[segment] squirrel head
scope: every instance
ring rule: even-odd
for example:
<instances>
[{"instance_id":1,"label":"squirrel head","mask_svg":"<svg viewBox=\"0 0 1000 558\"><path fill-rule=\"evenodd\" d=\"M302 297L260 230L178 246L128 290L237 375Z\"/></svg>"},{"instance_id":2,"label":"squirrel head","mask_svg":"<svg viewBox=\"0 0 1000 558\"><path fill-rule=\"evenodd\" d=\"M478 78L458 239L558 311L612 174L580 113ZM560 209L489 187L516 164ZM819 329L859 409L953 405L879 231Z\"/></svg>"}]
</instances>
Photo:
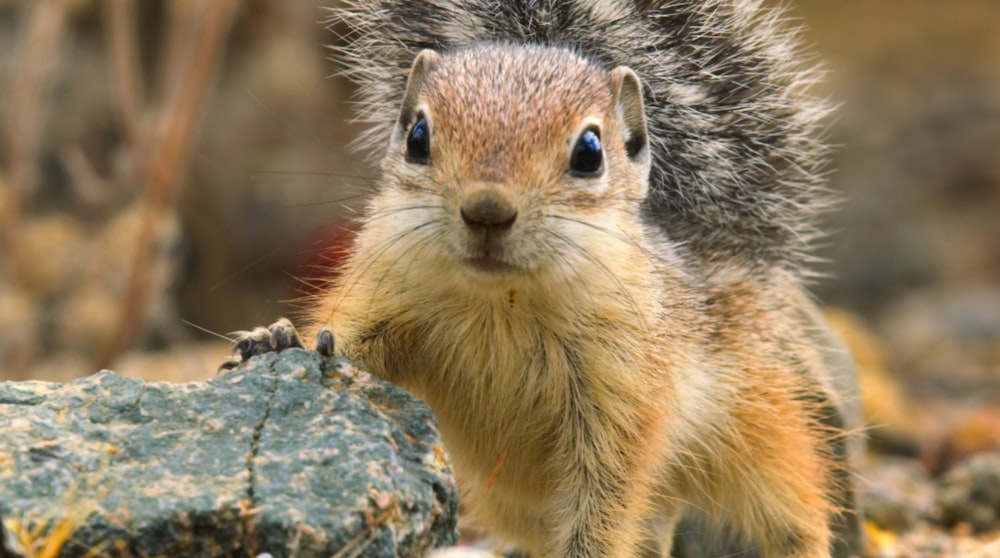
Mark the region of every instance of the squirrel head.
<instances>
[{"instance_id":1,"label":"squirrel head","mask_svg":"<svg viewBox=\"0 0 1000 558\"><path fill-rule=\"evenodd\" d=\"M626 66L608 71L567 49L487 44L442 54L424 49L413 61L399 114L382 167L388 188L439 207L437 218L443 230L441 237L451 255L477 271L493 274L544 267L552 256L552 245L568 242L597 257L589 241L597 226L614 232L636 226L641 205L647 194L650 154L640 79ZM608 243L608 239L594 238L595 243Z\"/></svg>"}]
</instances>

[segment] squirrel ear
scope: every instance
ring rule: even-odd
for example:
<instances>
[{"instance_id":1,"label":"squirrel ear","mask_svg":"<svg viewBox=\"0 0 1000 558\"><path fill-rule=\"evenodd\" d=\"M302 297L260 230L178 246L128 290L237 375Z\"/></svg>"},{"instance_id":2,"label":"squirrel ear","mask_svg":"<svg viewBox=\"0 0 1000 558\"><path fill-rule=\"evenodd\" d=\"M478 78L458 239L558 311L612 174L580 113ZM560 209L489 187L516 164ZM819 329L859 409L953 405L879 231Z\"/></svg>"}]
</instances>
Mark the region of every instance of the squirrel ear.
<instances>
[{"instance_id":1,"label":"squirrel ear","mask_svg":"<svg viewBox=\"0 0 1000 558\"><path fill-rule=\"evenodd\" d=\"M397 128L405 128L413 119L416 111L419 94L430 68L436 63L440 56L437 52L429 49L424 49L417 56L412 65L408 76Z\"/></svg>"},{"instance_id":2,"label":"squirrel ear","mask_svg":"<svg viewBox=\"0 0 1000 558\"><path fill-rule=\"evenodd\" d=\"M625 66L618 66L610 72L613 100L624 135L624 142L627 154L632 163L639 166L647 175L650 163L650 153L646 118L644 110L642 86L641 81L634 71Z\"/></svg>"}]
</instances>

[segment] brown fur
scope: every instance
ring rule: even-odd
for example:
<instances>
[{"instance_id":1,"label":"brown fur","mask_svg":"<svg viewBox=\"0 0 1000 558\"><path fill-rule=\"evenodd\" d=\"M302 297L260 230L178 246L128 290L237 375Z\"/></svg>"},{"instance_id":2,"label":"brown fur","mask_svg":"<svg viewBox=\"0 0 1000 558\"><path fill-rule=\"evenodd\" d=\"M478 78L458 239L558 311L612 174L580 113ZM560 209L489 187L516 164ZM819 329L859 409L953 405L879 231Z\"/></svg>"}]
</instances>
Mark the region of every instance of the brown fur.
<instances>
[{"instance_id":1,"label":"brown fur","mask_svg":"<svg viewBox=\"0 0 1000 558\"><path fill-rule=\"evenodd\" d=\"M829 556L834 464L823 447L830 432L819 425L815 400L826 400L822 356L809 337L811 305L795 275L780 270L763 277L722 270L708 278L693 273L670 242L641 220L639 208L647 192L648 151L629 153L625 144L645 126L628 71L606 71L562 49L495 45L421 57L412 73L400 121L383 163L384 183L372 202L349 263L334 288L312 309L311 326L333 328L339 351L381 377L397 382L425 398L437 415L470 511L484 524L538 557L668 555L672 522L689 507L742 532L768 556L816 558ZM517 222L494 243L507 271L487 274L468 265L484 242L462 222L459 209L470 194L492 188L518 208ZM585 125L600 125L606 169L600 178L578 179L567 173L573 141ZM418 111L429 120L432 132L430 164L416 165L404 161L405 134Z\"/></svg>"}]
</instances>

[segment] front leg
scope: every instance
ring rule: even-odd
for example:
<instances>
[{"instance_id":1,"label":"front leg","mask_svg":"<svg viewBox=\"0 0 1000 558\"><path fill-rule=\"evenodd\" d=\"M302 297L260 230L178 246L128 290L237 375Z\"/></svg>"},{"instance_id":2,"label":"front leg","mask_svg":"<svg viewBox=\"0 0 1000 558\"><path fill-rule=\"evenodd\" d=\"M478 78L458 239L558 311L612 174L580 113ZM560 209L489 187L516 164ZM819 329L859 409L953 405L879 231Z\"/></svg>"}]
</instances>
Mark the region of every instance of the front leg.
<instances>
[{"instance_id":1,"label":"front leg","mask_svg":"<svg viewBox=\"0 0 1000 558\"><path fill-rule=\"evenodd\" d=\"M273 352L278 352L290 348L303 348L304 344L300 335L292 323L287 318L281 318L267 327L257 327L252 330L233 332L234 338L232 345L233 356L220 365L219 370L226 370L234 368L241 363L257 355ZM332 356L334 352L334 337L331 328L324 327L317 333L315 341L315 350L324 356Z\"/></svg>"},{"instance_id":2,"label":"front leg","mask_svg":"<svg viewBox=\"0 0 1000 558\"><path fill-rule=\"evenodd\" d=\"M570 379L569 396L552 468L553 477L557 482L552 508L557 530L554 555L564 558L627 557L636 556L643 537L642 522L649 512L653 482L662 449L662 412L638 394L608 393L608 386L593 386L583 377Z\"/></svg>"}]
</instances>

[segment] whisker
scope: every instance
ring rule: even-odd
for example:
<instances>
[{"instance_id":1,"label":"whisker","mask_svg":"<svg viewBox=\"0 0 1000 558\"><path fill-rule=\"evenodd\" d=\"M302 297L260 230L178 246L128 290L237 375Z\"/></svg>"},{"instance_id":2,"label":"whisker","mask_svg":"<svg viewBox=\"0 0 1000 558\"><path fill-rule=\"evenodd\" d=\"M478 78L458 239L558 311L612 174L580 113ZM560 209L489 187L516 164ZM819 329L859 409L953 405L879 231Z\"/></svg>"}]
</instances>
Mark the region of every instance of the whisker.
<instances>
[{"instance_id":1,"label":"whisker","mask_svg":"<svg viewBox=\"0 0 1000 558\"><path fill-rule=\"evenodd\" d=\"M298 276L288 272L283 272L283 274L297 284L295 288L298 290L298 296L310 296L313 292L322 291L330 284L330 279L322 277L308 278ZM331 268L324 266L316 265L309 268L316 270L328 270ZM296 299L292 299L291 302L295 302Z\"/></svg>"},{"instance_id":2,"label":"whisker","mask_svg":"<svg viewBox=\"0 0 1000 558\"><path fill-rule=\"evenodd\" d=\"M288 176L299 177L322 178L344 178L357 179L366 182L369 186L374 184L376 180L368 175L331 172L323 171L294 171L272 170L253 170L248 172L248 176L252 178L259 176ZM356 186L358 185L351 183L347 185Z\"/></svg>"},{"instance_id":3,"label":"whisker","mask_svg":"<svg viewBox=\"0 0 1000 558\"><path fill-rule=\"evenodd\" d=\"M281 251L287 248L292 241L288 239L264 254L259 256L241 268L209 287L208 292L210 293L215 291L221 287L226 285L235 279Z\"/></svg>"},{"instance_id":4,"label":"whisker","mask_svg":"<svg viewBox=\"0 0 1000 558\"><path fill-rule=\"evenodd\" d=\"M346 202L366 197L370 194L365 192L349 196L346 196L330 200L325 200L310 202L306 202L294 204L287 204L279 206L280 209L291 209L322 206Z\"/></svg>"},{"instance_id":5,"label":"whisker","mask_svg":"<svg viewBox=\"0 0 1000 558\"><path fill-rule=\"evenodd\" d=\"M640 244L632 237L619 228L621 235L605 227L576 218L555 214L543 214L544 217L549 218L567 221L582 225L607 235L617 240L635 247L650 259L661 263L665 263L664 259L659 255L651 252L645 247Z\"/></svg>"},{"instance_id":6,"label":"whisker","mask_svg":"<svg viewBox=\"0 0 1000 558\"><path fill-rule=\"evenodd\" d=\"M372 221L401 213L406 211L410 211L426 209L444 209L444 207L440 205L410 205L408 206L396 206L370 213L363 219L366 221Z\"/></svg>"},{"instance_id":7,"label":"whisker","mask_svg":"<svg viewBox=\"0 0 1000 558\"><path fill-rule=\"evenodd\" d=\"M337 158L348 162L357 166L377 173L379 169L379 164L373 164L364 157L360 157L348 150L341 150L339 151L331 151L332 155Z\"/></svg>"},{"instance_id":8,"label":"whisker","mask_svg":"<svg viewBox=\"0 0 1000 558\"><path fill-rule=\"evenodd\" d=\"M234 341L232 337L219 333L204 327L196 324L185 319L181 318L181 322L200 331L230 342L230 343Z\"/></svg>"},{"instance_id":9,"label":"whisker","mask_svg":"<svg viewBox=\"0 0 1000 558\"><path fill-rule=\"evenodd\" d=\"M435 225L440 222L436 220L430 220L392 235L386 239L382 241L371 250L371 254L359 266L354 273L353 280L341 290L337 304L333 306L326 320L328 323L332 318L333 314L338 310L341 304L371 267L380 259L382 255L400 240L405 237L427 227Z\"/></svg>"},{"instance_id":10,"label":"whisker","mask_svg":"<svg viewBox=\"0 0 1000 558\"><path fill-rule=\"evenodd\" d=\"M421 253L436 240L444 236L447 231L445 227L441 227L425 237L421 242L422 245L414 251L414 255L407 267L402 276L402 280L405 284L405 281L413 264Z\"/></svg>"},{"instance_id":11,"label":"whisker","mask_svg":"<svg viewBox=\"0 0 1000 558\"><path fill-rule=\"evenodd\" d=\"M544 241L545 245L546 253L553 254L557 254L566 247L555 244L551 239L558 239L558 235L547 235L539 238L540 241ZM564 258L554 257L552 259L565 276L578 276L577 271L569 265L569 264ZM590 300L592 307L597 307L595 295L589 290L583 290L580 292L585 292Z\"/></svg>"},{"instance_id":12,"label":"whisker","mask_svg":"<svg viewBox=\"0 0 1000 558\"><path fill-rule=\"evenodd\" d=\"M583 246L564 235L550 230L545 230L546 234L550 235L576 250L594 264L603 269L619 288L620 292L626 297L634 313L640 320L644 328L648 329L649 325L642 314L636 301L618 275L611 270L608 266Z\"/></svg>"},{"instance_id":13,"label":"whisker","mask_svg":"<svg viewBox=\"0 0 1000 558\"><path fill-rule=\"evenodd\" d=\"M443 234L443 228L439 228L417 241L411 249L404 251L391 262L377 282L370 298L365 320L367 321L370 316L371 309L384 281L402 258L408 255L411 256L410 263L407 267L407 273L418 254L424 250L429 245L432 240L435 240ZM402 277L405 283L406 273ZM436 220L434 224L440 224Z\"/></svg>"}]
</instances>

